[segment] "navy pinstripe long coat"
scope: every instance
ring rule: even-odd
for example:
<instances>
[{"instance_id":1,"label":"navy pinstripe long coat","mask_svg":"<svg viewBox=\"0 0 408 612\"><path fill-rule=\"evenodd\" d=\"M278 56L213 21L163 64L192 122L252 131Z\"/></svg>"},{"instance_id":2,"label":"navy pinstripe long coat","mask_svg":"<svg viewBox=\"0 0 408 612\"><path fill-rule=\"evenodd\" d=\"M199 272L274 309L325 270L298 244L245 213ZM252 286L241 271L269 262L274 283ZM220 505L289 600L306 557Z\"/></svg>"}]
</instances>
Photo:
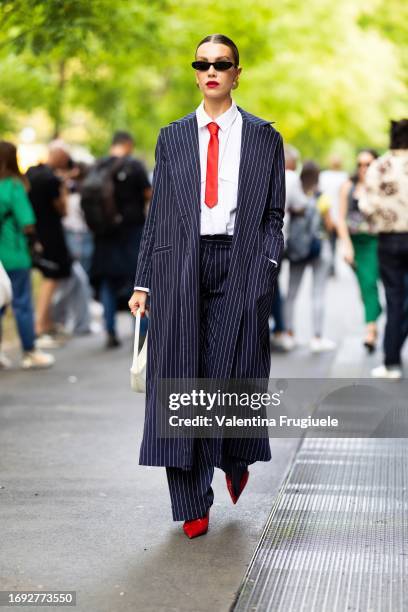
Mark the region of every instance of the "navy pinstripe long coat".
<instances>
[{"instance_id":1,"label":"navy pinstripe long coat","mask_svg":"<svg viewBox=\"0 0 408 612\"><path fill-rule=\"evenodd\" d=\"M193 439L178 438L168 439L156 437L157 378L194 378L198 376L200 286L199 270L200 240L200 171L198 130L195 111L161 129L157 143L152 198L141 242L134 286L150 287L150 311L145 423L139 461L140 465L187 467L192 465ZM237 208L222 322L219 329L218 354L214 355L215 378L270 378L270 351L268 321L278 269L270 259L280 262L283 249L282 231L285 197L285 170L282 137L269 123L237 107L243 118ZM271 457L268 437L259 439L228 440L230 453L251 463L258 460L268 461Z\"/></svg>"}]
</instances>

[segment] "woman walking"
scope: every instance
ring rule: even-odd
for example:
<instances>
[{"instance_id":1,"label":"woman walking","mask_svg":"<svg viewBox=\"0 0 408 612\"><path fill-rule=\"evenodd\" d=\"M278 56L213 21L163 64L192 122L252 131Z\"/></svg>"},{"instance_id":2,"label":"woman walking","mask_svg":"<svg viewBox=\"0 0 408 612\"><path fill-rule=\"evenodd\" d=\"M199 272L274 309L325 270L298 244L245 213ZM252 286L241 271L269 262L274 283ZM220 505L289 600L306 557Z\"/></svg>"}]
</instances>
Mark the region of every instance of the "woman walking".
<instances>
[{"instance_id":1,"label":"woman walking","mask_svg":"<svg viewBox=\"0 0 408 612\"><path fill-rule=\"evenodd\" d=\"M189 538L206 533L214 495L211 485L215 466L223 470L232 500L235 504L249 479L248 465L257 461L269 461L271 456L268 436L249 439L158 438L156 427L158 378L270 378L270 356L268 318L283 247L282 231L285 195L284 156L281 136L268 122L253 115L236 105L231 96L231 90L237 87L241 72L238 49L231 39L217 33L205 38L198 45L193 65L197 85L204 96L197 110L161 129L157 144L152 200L142 239L135 280L135 291L129 302L130 311L144 313L148 290L150 294L150 313L145 424L139 462L143 465L166 466L174 521L184 521L183 530Z\"/></svg>"},{"instance_id":2,"label":"woman walking","mask_svg":"<svg viewBox=\"0 0 408 612\"><path fill-rule=\"evenodd\" d=\"M288 202L288 209L290 216L287 245L287 255L290 263L288 291L285 306L285 316L287 332L290 337L294 337L294 314L297 295L305 270L310 266L313 274L312 295L313 336L310 341L310 350L316 353L335 349L335 343L331 340L322 336L325 308L325 292L330 271L332 258L329 235L335 229L330 213L331 203L328 197L319 191L318 187L320 167L312 161L305 161L300 176L302 194Z\"/></svg>"},{"instance_id":3,"label":"woman walking","mask_svg":"<svg viewBox=\"0 0 408 612\"><path fill-rule=\"evenodd\" d=\"M342 242L345 260L353 269L357 278L364 307L366 327L366 334L363 342L368 352L372 353L376 349L377 333L377 320L381 313L378 286L379 277L378 250L378 238L367 216L359 210L359 199L364 191L366 174L369 166L378 156L373 150L362 150L359 154L357 160L357 170L354 176L344 183L340 192L340 201L338 227L338 235Z\"/></svg>"},{"instance_id":4,"label":"woman walking","mask_svg":"<svg viewBox=\"0 0 408 612\"><path fill-rule=\"evenodd\" d=\"M31 267L32 263L30 249L36 245L35 216L26 192L27 180L21 174L18 166L16 147L12 143L5 141L0 141L0 259L11 281L12 289L12 308L15 318L23 352L22 365L23 369L31 369L49 367L54 364L54 357L35 348L34 310L32 300L31 275Z\"/></svg>"}]
</instances>

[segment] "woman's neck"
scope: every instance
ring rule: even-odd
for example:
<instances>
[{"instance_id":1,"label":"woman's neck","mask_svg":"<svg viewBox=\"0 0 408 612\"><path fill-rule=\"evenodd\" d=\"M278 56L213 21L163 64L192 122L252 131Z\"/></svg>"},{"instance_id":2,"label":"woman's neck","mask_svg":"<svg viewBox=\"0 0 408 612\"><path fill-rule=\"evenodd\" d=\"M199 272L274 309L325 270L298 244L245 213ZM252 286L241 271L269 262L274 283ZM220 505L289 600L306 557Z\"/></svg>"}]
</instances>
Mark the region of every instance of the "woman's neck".
<instances>
[{"instance_id":1,"label":"woman's neck","mask_svg":"<svg viewBox=\"0 0 408 612\"><path fill-rule=\"evenodd\" d=\"M220 99L212 99L204 98L204 109L207 114L213 119L215 119L221 115L225 112L231 107L232 103L232 98L229 96L228 98Z\"/></svg>"}]
</instances>

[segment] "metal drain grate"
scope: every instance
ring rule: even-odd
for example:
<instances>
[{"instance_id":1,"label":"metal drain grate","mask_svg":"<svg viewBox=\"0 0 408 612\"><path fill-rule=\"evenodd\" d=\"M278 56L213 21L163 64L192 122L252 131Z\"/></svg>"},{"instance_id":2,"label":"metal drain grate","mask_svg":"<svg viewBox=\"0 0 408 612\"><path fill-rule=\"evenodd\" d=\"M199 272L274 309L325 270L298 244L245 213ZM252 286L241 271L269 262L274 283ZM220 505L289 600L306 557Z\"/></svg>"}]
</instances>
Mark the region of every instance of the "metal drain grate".
<instances>
[{"instance_id":1,"label":"metal drain grate","mask_svg":"<svg viewBox=\"0 0 408 612\"><path fill-rule=\"evenodd\" d=\"M294 612L402 612L408 610L408 590L404 590L404 582L408 577L407 505L408 467L408 440L399 438L373 439L359 439L305 438L285 482L276 500L263 533L231 610L235 612L247 611Z\"/></svg>"}]
</instances>

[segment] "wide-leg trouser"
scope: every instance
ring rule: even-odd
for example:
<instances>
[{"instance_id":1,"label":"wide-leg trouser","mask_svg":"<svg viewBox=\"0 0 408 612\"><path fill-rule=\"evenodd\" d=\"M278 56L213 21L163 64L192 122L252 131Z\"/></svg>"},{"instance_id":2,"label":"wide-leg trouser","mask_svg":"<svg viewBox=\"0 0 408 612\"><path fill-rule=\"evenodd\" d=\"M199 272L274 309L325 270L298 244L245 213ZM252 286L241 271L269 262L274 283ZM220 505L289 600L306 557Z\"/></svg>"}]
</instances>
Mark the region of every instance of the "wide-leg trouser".
<instances>
[{"instance_id":1,"label":"wide-leg trouser","mask_svg":"<svg viewBox=\"0 0 408 612\"><path fill-rule=\"evenodd\" d=\"M175 521L190 520L204 516L213 502L214 494L211 485L214 473L214 458L219 451L219 445L222 444L222 468L228 475L236 472L243 473L247 468L247 463L239 458L227 456L227 446L222 439L195 438L194 443L194 453L192 469L186 470L175 467L166 467L173 517ZM217 331L229 265L232 236L202 237L200 241L200 364L199 376L203 378L216 378L217 374L212 367L212 355L218 341Z\"/></svg>"}]
</instances>

